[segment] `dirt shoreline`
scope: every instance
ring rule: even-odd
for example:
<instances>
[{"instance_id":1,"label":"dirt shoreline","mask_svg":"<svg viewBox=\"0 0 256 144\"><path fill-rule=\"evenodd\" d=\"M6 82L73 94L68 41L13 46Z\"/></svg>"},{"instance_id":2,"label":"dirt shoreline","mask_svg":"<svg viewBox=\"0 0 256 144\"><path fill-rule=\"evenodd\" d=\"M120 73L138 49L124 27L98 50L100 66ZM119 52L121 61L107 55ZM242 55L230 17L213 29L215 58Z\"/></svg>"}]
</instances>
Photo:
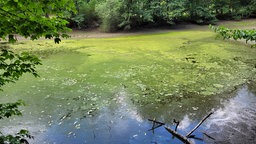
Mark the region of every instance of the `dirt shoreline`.
<instances>
[{"instance_id":1,"label":"dirt shoreline","mask_svg":"<svg viewBox=\"0 0 256 144\"><path fill-rule=\"evenodd\" d=\"M188 30L209 30L208 25L203 25L191 24L187 23L185 24L181 24L169 26L157 27L142 27L134 30L128 31L121 31L110 33L102 32L98 29L100 28L91 29L79 30L74 29L70 34L71 38L105 38L112 37L127 36L145 34L153 34L169 32L173 31ZM220 21L215 25L224 25L233 27L233 26L237 24L232 25L234 24L232 23L241 23L239 22L248 23L255 23L255 26L246 26L246 23L244 27L242 28L249 29L256 29L256 19L245 19L243 20L238 21L232 20Z\"/></svg>"},{"instance_id":2,"label":"dirt shoreline","mask_svg":"<svg viewBox=\"0 0 256 144\"><path fill-rule=\"evenodd\" d=\"M208 25L185 24L184 24L178 24L178 25L159 27L142 27L135 30L127 31L121 31L110 33L102 32L98 29L100 28L91 29L87 29L83 30L73 29L72 32L67 33L72 37L69 39L74 39L93 38L109 38L123 36L129 36L145 34L153 34L170 32L174 31L189 30L209 30ZM236 24L234 23L245 23L244 27L243 25L242 27L245 29L256 29L256 19L244 19L246 20L236 21L221 21L216 24L219 25L224 25L226 26L235 27ZM29 38L25 38L18 35L16 35L16 37L18 41L23 40L30 40ZM255 23L255 26L246 26L246 23ZM43 40L45 38L40 38L40 40Z\"/></svg>"}]
</instances>

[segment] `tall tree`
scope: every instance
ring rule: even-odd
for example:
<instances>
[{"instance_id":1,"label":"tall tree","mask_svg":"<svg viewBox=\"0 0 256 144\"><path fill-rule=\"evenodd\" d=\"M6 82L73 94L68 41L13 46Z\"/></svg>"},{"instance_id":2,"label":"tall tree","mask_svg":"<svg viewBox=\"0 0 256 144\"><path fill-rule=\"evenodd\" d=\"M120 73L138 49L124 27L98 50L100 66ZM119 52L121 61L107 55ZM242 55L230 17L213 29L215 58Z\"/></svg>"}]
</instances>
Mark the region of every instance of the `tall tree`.
<instances>
[{"instance_id":1,"label":"tall tree","mask_svg":"<svg viewBox=\"0 0 256 144\"><path fill-rule=\"evenodd\" d=\"M126 29L128 29L134 27L139 26L144 23L149 22L153 22L152 11L152 10L150 7L150 3L152 3L152 1L146 0L140 0L142 1L134 0L123 0L122 2L123 4L121 8L121 16L123 19L119 26L123 27Z\"/></svg>"}]
</instances>

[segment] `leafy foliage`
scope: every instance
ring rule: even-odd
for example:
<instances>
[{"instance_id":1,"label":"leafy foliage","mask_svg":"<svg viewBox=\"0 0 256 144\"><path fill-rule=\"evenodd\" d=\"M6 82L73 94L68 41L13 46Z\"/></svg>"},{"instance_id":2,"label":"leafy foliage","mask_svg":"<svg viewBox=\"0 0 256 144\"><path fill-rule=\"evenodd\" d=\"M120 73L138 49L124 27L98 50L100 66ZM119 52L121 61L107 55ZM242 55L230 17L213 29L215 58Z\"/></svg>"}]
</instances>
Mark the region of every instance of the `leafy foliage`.
<instances>
[{"instance_id":1,"label":"leafy foliage","mask_svg":"<svg viewBox=\"0 0 256 144\"><path fill-rule=\"evenodd\" d=\"M213 0L214 4L212 8L215 10L215 14L217 18L222 19L240 19L246 17L248 17L254 13L255 13L255 0Z\"/></svg>"},{"instance_id":2,"label":"leafy foliage","mask_svg":"<svg viewBox=\"0 0 256 144\"><path fill-rule=\"evenodd\" d=\"M98 4L100 0L74 0L75 6L77 13L71 12L66 12L65 11L66 15L65 17L68 19L69 23L69 27L70 26L74 28L83 29L85 28L98 26L97 22L99 18L95 9L97 2Z\"/></svg>"},{"instance_id":3,"label":"leafy foliage","mask_svg":"<svg viewBox=\"0 0 256 144\"><path fill-rule=\"evenodd\" d=\"M24 73L30 73L34 75L35 77L39 77L35 69L36 66L41 64L41 62L37 57L24 52L20 54L16 54L10 50L2 49L0 53L0 90L2 90L1 87L6 84L10 82L14 82L18 80ZM22 115L21 111L17 108L20 106L25 104L20 100L14 103L10 103L0 104L0 119L7 118L8 118L15 115L20 116ZM14 135L9 135L5 136L0 131L0 143L9 143L13 144L28 143L26 139L24 138L32 138L32 136L25 130L21 130L20 132L13 136Z\"/></svg>"},{"instance_id":4,"label":"leafy foliage","mask_svg":"<svg viewBox=\"0 0 256 144\"><path fill-rule=\"evenodd\" d=\"M35 69L36 66L41 64L41 61L35 56L31 55L27 53L16 54L10 50L2 49L0 53L0 90L2 90L1 87L6 84L10 82L14 82L18 80L24 73L30 73L34 75L35 77L39 77ZM22 115L21 111L17 108L25 103L20 100L14 103L9 103L1 104L0 102L0 119L7 118L8 118L15 115L20 116ZM9 143L13 144L28 143L26 139L24 138L32 138L32 136L25 130L21 130L20 132L13 136L14 135L9 135L5 136L0 131L0 143Z\"/></svg>"},{"instance_id":5,"label":"leafy foliage","mask_svg":"<svg viewBox=\"0 0 256 144\"><path fill-rule=\"evenodd\" d=\"M8 39L11 43L16 41L15 34L18 34L27 38L31 38L33 40L37 39L41 37L50 38L55 38L55 42L58 43L60 42L60 36L65 38L69 36L61 33L64 33L70 30L65 26L69 23L63 19L63 11L71 11L74 6L73 3L68 0L58 0L58 2L51 1L47 0L38 1L32 0L34 1L28 0L0 0L0 20L1 18L0 25L1 25L0 38L4 39Z\"/></svg>"},{"instance_id":6,"label":"leafy foliage","mask_svg":"<svg viewBox=\"0 0 256 144\"><path fill-rule=\"evenodd\" d=\"M24 73L30 73L37 77L38 77L38 74L37 74L35 69L36 65L40 65L41 63L39 59L37 57L24 52L20 54L16 54L11 51L7 50L2 50L0 53L0 70L1 68L0 77L0 87L4 85L9 82L14 82L20 78Z\"/></svg>"},{"instance_id":7,"label":"leafy foliage","mask_svg":"<svg viewBox=\"0 0 256 144\"><path fill-rule=\"evenodd\" d=\"M69 15L70 19L75 23L75 27L81 28L90 27L90 25L95 26L95 23L101 23L101 28L105 31L112 31L120 29L130 29L142 26L148 24L158 25L173 24L185 21L186 22L191 22L199 24L210 24L214 23L219 19L239 19L248 17L256 14L256 0L188 0L159 0L155 1L145 0L101 0L74 0L78 13Z\"/></svg>"},{"instance_id":8,"label":"leafy foliage","mask_svg":"<svg viewBox=\"0 0 256 144\"><path fill-rule=\"evenodd\" d=\"M7 40L10 42L16 42L17 40L16 35L18 35L35 40L44 37L48 39L54 38L54 43L58 43L61 41L60 37L65 38L70 37L65 33L70 30L65 26L69 23L64 19L64 11L72 11L73 13L74 3L69 0L60 0L56 1L44 0L36 1L38 0L0 0L0 30L0 39ZM25 73L30 73L37 77L38 75L35 69L36 66L41 64L40 60L35 56L31 55L28 53L15 54L15 53L9 50L5 49L5 46L0 43L1 48L0 57L0 88L7 83L16 81ZM27 130L22 130L15 135L8 135L6 136L0 132L0 143L12 143L10 144L29 143L25 138L32 138L32 137ZM8 118L14 115L20 116L22 114L18 107L25 104L21 101L13 103L0 104L0 119L3 119L4 117Z\"/></svg>"},{"instance_id":9,"label":"leafy foliage","mask_svg":"<svg viewBox=\"0 0 256 144\"><path fill-rule=\"evenodd\" d=\"M248 30L234 29L230 29L222 26L218 27L217 27L210 25L209 27L215 32L219 34L224 38L222 39L231 39L231 38L235 40L245 40L247 44L248 41L255 42L256 42L256 30Z\"/></svg>"},{"instance_id":10,"label":"leafy foliage","mask_svg":"<svg viewBox=\"0 0 256 144\"><path fill-rule=\"evenodd\" d=\"M0 119L3 119L4 117L8 118L14 115L22 116L21 115L23 114L18 110L18 106L24 105L24 102L20 100L20 101L13 103L0 104Z\"/></svg>"},{"instance_id":11,"label":"leafy foliage","mask_svg":"<svg viewBox=\"0 0 256 144\"><path fill-rule=\"evenodd\" d=\"M127 30L131 29L133 27L139 26L143 24L143 23L152 22L153 22L153 11L150 6L150 4L148 0L136 1L127 1L123 0L122 3L121 12L120 10L121 16L121 22L118 26Z\"/></svg>"},{"instance_id":12,"label":"leafy foliage","mask_svg":"<svg viewBox=\"0 0 256 144\"><path fill-rule=\"evenodd\" d=\"M121 23L121 18L120 20L121 14L120 12L121 8L122 4L123 4L121 0L105 0L107 1L100 3L101 4L97 5L96 10L98 14L101 19L102 23L101 25L101 29L106 32L110 32L114 31L118 29L118 24Z\"/></svg>"},{"instance_id":13,"label":"leafy foliage","mask_svg":"<svg viewBox=\"0 0 256 144\"><path fill-rule=\"evenodd\" d=\"M212 10L211 9L211 5L212 5L211 1L199 0L194 0L190 1L186 1L186 3L185 7L186 7L190 17L190 21L192 21L199 24L212 23L214 23L216 20L215 15L214 15Z\"/></svg>"},{"instance_id":14,"label":"leafy foliage","mask_svg":"<svg viewBox=\"0 0 256 144\"><path fill-rule=\"evenodd\" d=\"M159 5L167 6L168 11L167 11L162 15L167 21L167 22L171 23L184 20L185 19L189 16L188 15L186 11L185 4L186 1L184 0L175 0L171 3L168 3L167 5L163 3ZM161 15L160 16L161 18Z\"/></svg>"},{"instance_id":15,"label":"leafy foliage","mask_svg":"<svg viewBox=\"0 0 256 144\"><path fill-rule=\"evenodd\" d=\"M0 143L3 144L11 143L12 144L28 144L28 141L25 139L28 138L30 139L34 137L30 135L29 131L25 130L20 130L15 136L11 135L4 136L1 132L0 135Z\"/></svg>"}]
</instances>

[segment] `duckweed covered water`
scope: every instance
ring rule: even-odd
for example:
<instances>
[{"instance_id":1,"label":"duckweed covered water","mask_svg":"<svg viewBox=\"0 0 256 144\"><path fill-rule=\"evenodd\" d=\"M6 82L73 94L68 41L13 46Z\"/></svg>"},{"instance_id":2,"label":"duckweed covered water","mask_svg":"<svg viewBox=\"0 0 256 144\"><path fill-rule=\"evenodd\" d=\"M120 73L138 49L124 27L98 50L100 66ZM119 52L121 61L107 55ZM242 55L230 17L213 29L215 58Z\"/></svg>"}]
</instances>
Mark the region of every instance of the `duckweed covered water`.
<instances>
[{"instance_id":1,"label":"duckweed covered water","mask_svg":"<svg viewBox=\"0 0 256 144\"><path fill-rule=\"evenodd\" d=\"M59 45L55 45L48 41L26 42L12 46L17 50L28 50L43 57L43 65L37 68L41 78L34 78L28 74L15 84L10 84L6 86L1 94L1 101L8 102L23 99L27 104L23 109L23 117L16 117L8 121L1 121L1 128L6 132L14 132L22 128L27 128L35 137L32 143L130 143L161 143L180 142L176 139L172 139L164 129L158 128L154 133L147 131L153 126L146 119L155 117L171 126L174 118L181 121L180 132L184 134L190 130L203 117L211 110L217 110L215 118L227 107L232 99L239 101L242 99L236 98L237 94L235 87L255 78L255 67L256 59L254 58L255 50L248 47L241 43L232 43L214 39L215 34L205 31L189 31L187 32L174 32L151 35L147 35L113 38L70 40L64 41ZM209 134L214 132L213 128L219 128L213 120L198 129L196 135L203 138L202 131L210 130ZM250 93L249 109L254 109L255 95ZM237 95L246 99L250 90L245 87L238 91L247 91ZM252 115L249 121L253 120L255 113L250 111L247 115ZM239 108L235 112L243 113L244 107ZM226 138L216 137L219 142ZM231 119L230 122L236 124L235 120ZM241 118L237 122L244 122ZM226 123L225 118L221 122ZM195 142L204 143L199 141Z\"/></svg>"}]
</instances>

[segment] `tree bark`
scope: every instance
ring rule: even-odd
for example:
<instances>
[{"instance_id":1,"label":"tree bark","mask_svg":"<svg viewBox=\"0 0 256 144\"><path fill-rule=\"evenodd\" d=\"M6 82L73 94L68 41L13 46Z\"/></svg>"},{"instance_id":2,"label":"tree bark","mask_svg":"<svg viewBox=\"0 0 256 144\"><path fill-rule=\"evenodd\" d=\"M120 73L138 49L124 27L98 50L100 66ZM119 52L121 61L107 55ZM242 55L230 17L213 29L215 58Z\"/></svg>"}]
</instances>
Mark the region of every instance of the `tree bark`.
<instances>
[{"instance_id":1,"label":"tree bark","mask_svg":"<svg viewBox=\"0 0 256 144\"><path fill-rule=\"evenodd\" d=\"M180 140L186 144L193 144L188 138L182 135L168 127L165 126L165 129L174 136L178 138Z\"/></svg>"}]
</instances>

